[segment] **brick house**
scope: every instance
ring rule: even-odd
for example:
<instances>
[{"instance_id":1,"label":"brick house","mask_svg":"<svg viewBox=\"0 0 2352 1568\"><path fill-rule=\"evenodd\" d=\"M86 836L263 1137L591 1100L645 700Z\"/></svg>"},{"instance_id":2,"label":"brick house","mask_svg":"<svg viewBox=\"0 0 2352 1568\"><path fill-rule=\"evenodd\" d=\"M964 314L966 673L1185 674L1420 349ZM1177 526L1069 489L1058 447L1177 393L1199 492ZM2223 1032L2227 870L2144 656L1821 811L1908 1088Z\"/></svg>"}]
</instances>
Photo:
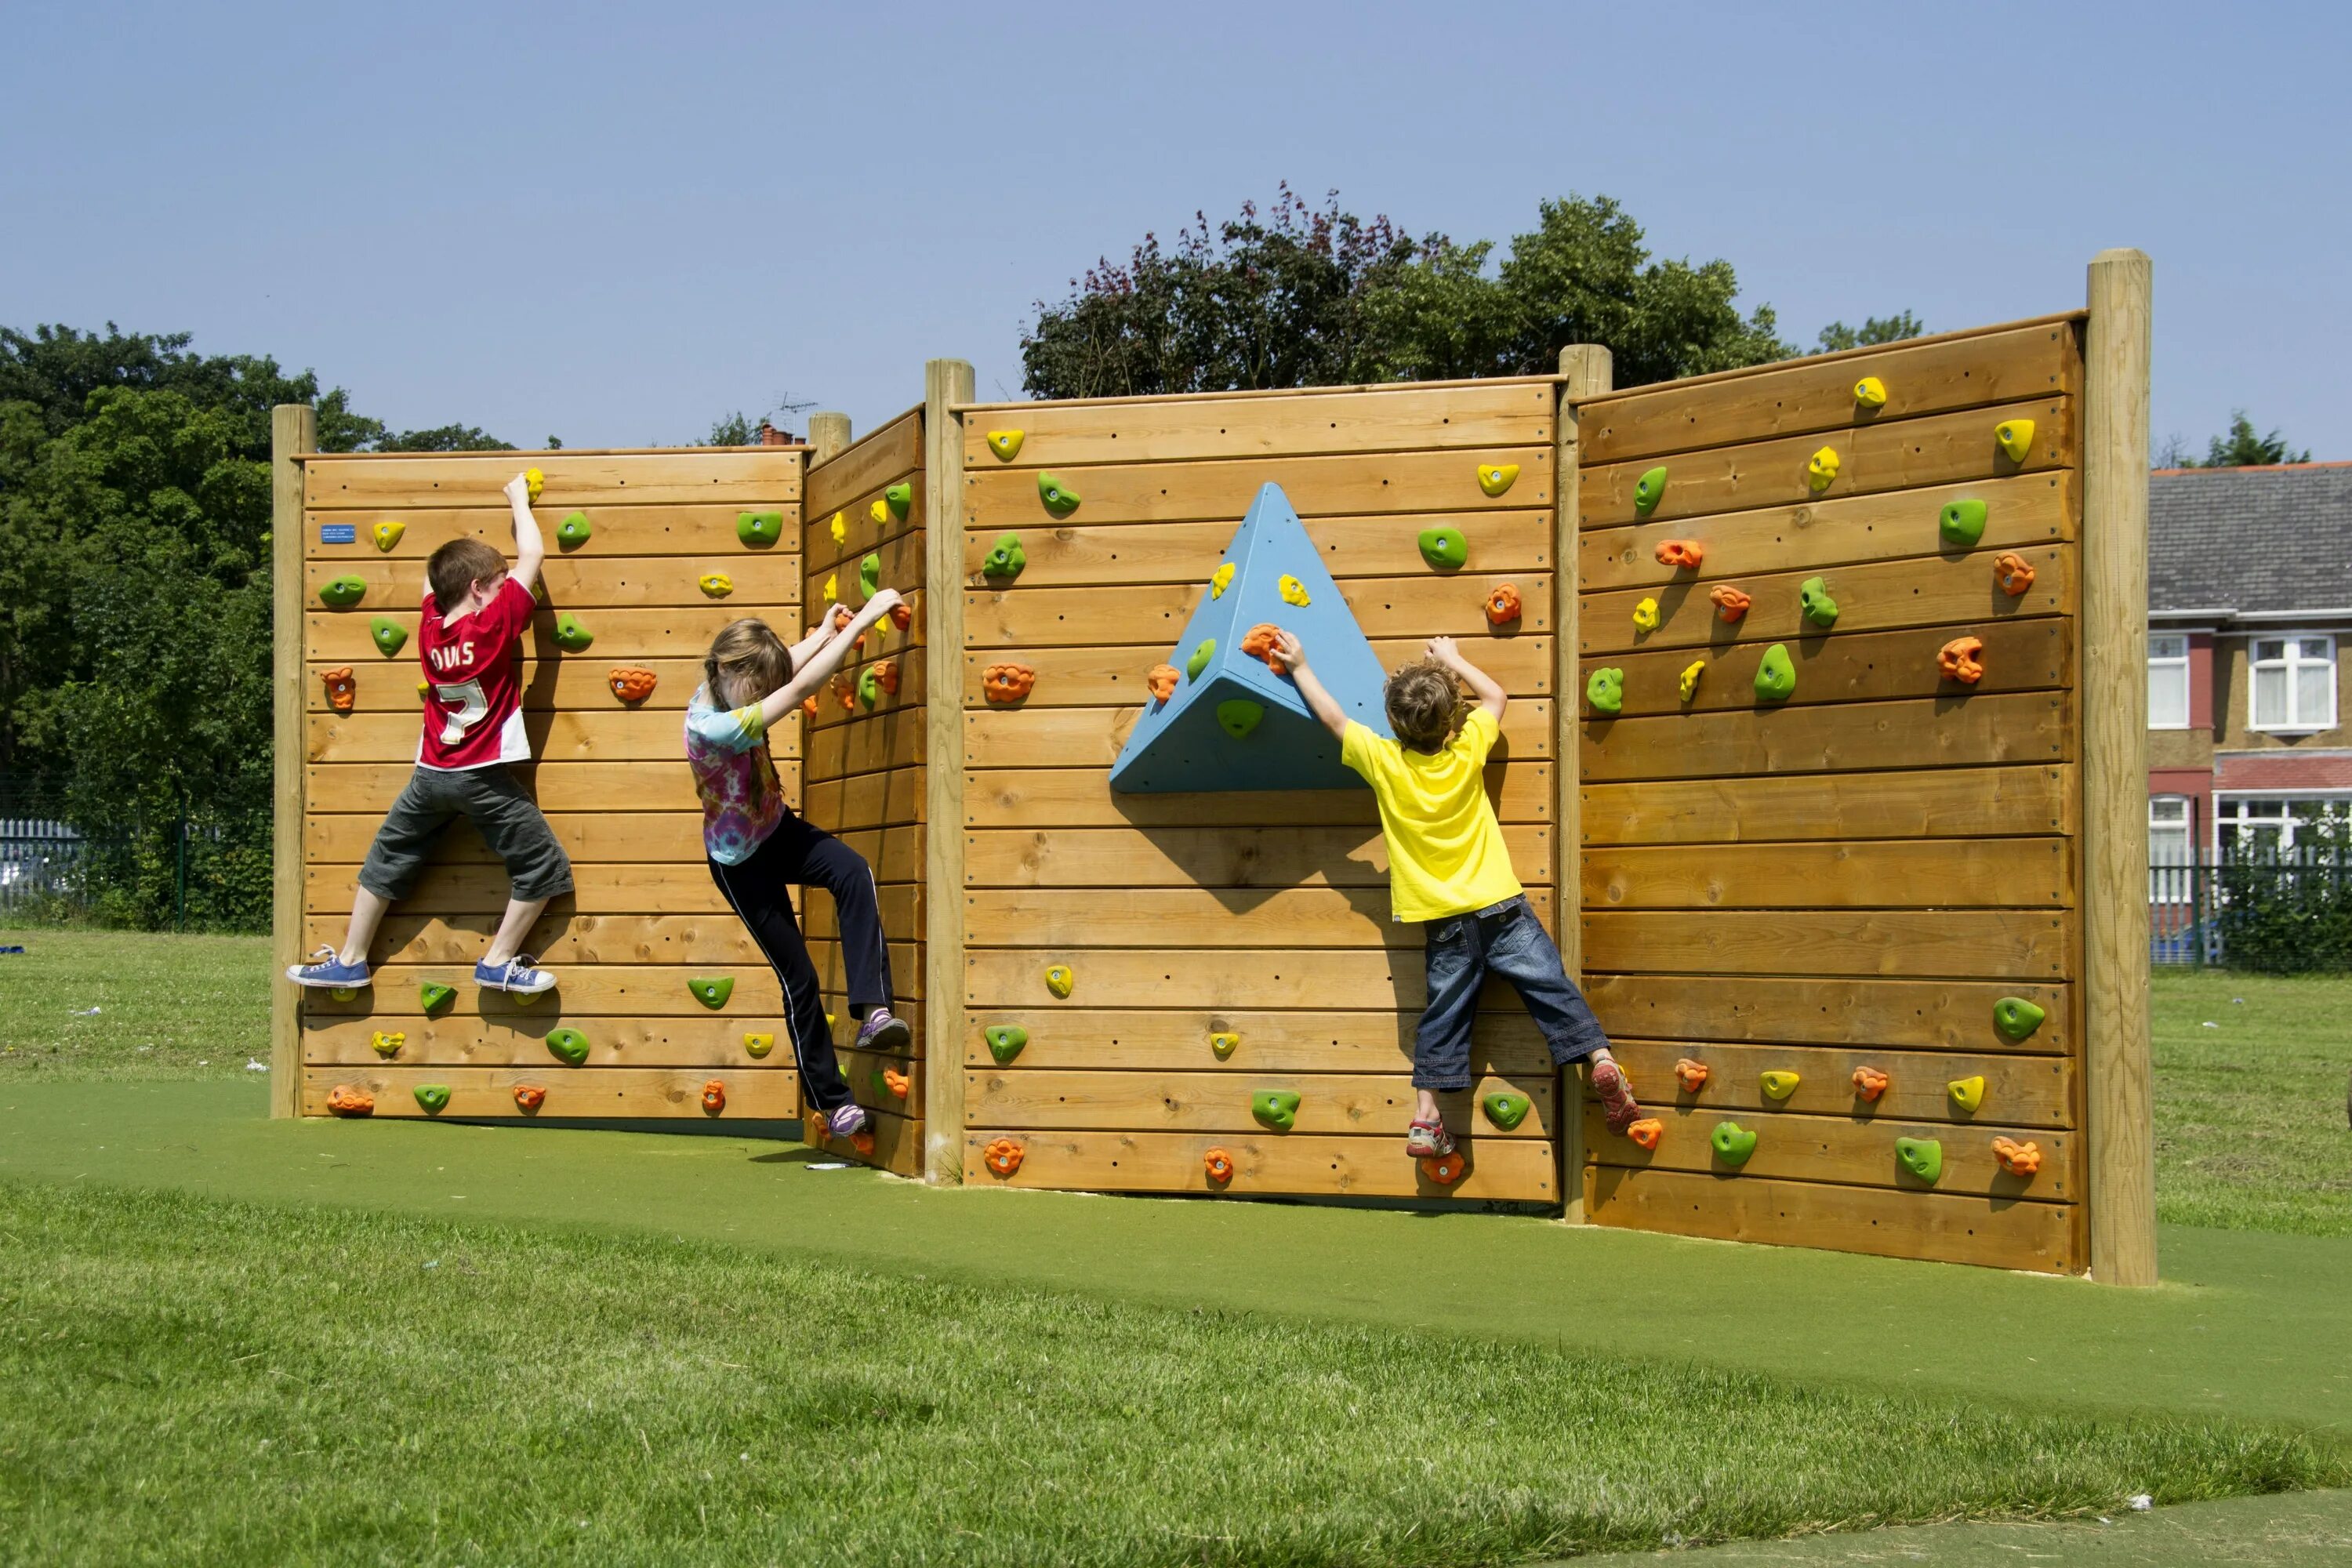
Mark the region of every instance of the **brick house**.
<instances>
[{"instance_id":1,"label":"brick house","mask_svg":"<svg viewBox=\"0 0 2352 1568\"><path fill-rule=\"evenodd\" d=\"M2316 817L2352 811L2352 740L2340 700L2339 655L2352 637L2352 463L2316 463L2260 468L2156 470L2151 479L2149 623L2150 859L2157 866L2210 858L2233 842L2270 843L2288 849Z\"/></svg>"}]
</instances>

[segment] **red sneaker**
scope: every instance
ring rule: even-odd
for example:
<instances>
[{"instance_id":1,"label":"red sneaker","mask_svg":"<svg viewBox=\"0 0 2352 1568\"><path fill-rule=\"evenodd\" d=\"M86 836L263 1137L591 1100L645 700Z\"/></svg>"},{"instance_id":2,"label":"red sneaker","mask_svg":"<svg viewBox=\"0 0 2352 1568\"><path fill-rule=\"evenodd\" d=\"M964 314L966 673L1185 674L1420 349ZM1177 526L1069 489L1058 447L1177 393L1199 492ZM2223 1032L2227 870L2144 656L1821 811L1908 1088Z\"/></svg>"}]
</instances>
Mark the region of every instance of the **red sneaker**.
<instances>
[{"instance_id":1,"label":"red sneaker","mask_svg":"<svg viewBox=\"0 0 2352 1568\"><path fill-rule=\"evenodd\" d=\"M1623 1134L1630 1124L1640 1117L1641 1109L1633 1093L1627 1077L1613 1058L1592 1064L1589 1082L1603 1107L1606 1124L1612 1132Z\"/></svg>"}]
</instances>

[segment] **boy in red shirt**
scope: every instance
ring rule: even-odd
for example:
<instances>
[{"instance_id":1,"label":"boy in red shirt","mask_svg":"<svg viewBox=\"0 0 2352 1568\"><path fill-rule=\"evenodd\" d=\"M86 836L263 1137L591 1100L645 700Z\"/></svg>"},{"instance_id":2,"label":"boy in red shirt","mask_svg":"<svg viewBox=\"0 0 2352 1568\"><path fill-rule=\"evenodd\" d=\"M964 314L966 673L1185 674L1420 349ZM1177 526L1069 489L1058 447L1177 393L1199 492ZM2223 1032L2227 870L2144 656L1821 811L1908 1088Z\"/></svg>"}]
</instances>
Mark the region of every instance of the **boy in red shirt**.
<instances>
[{"instance_id":1,"label":"boy in red shirt","mask_svg":"<svg viewBox=\"0 0 2352 1568\"><path fill-rule=\"evenodd\" d=\"M571 863L541 813L506 766L531 760L520 706L519 644L536 607L532 590L544 557L543 541L530 509L527 476L518 476L505 489L512 511L518 557L512 570L490 545L470 537L445 542L429 557L419 637L420 659L429 688L415 773L381 826L360 873L347 937L341 950L320 948L310 963L289 967L289 979L309 988L349 988L370 984L367 955L383 913L414 887L433 839L457 816L471 821L510 875L510 897L487 954L476 966L474 980L481 988L534 994L553 988L556 979L518 949L551 899L572 889Z\"/></svg>"}]
</instances>

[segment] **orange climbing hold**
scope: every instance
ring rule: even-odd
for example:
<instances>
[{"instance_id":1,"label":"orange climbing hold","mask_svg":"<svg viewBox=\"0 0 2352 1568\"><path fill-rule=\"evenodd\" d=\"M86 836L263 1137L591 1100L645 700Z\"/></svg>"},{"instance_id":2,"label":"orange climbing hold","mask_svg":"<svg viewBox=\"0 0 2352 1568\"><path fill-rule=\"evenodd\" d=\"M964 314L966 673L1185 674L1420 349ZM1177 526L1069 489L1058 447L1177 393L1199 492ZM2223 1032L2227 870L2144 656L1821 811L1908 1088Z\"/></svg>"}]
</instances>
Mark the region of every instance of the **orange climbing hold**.
<instances>
[{"instance_id":1,"label":"orange climbing hold","mask_svg":"<svg viewBox=\"0 0 2352 1568\"><path fill-rule=\"evenodd\" d=\"M2042 1153L2035 1142L2018 1142L2004 1136L1997 1136L1992 1141L1992 1150L1997 1163L2002 1171L2011 1174L2030 1177L2039 1172Z\"/></svg>"},{"instance_id":2,"label":"orange climbing hold","mask_svg":"<svg viewBox=\"0 0 2352 1568\"><path fill-rule=\"evenodd\" d=\"M1888 1075L1883 1071L1865 1066L1855 1068L1852 1077L1855 1095L1865 1101L1875 1102L1881 1098L1890 1082Z\"/></svg>"},{"instance_id":3,"label":"orange climbing hold","mask_svg":"<svg viewBox=\"0 0 2352 1568\"><path fill-rule=\"evenodd\" d=\"M877 683L885 693L894 695L899 690L900 674L898 662L895 658L878 661L872 667Z\"/></svg>"},{"instance_id":4,"label":"orange climbing hold","mask_svg":"<svg viewBox=\"0 0 2352 1568\"><path fill-rule=\"evenodd\" d=\"M1209 1149L1203 1155L1204 1173L1212 1184L1222 1186L1229 1183L1233 1176L1234 1167L1229 1152L1221 1147Z\"/></svg>"},{"instance_id":5,"label":"orange climbing hold","mask_svg":"<svg viewBox=\"0 0 2352 1568\"><path fill-rule=\"evenodd\" d=\"M904 1099L908 1096L910 1085L908 1077L905 1072L893 1068L884 1068L882 1076L885 1088L894 1098Z\"/></svg>"},{"instance_id":6,"label":"orange climbing hold","mask_svg":"<svg viewBox=\"0 0 2352 1568\"><path fill-rule=\"evenodd\" d=\"M1705 552L1703 544L1693 541L1669 540L1661 542L1655 548L1654 554L1658 563L1677 570L1697 570L1701 565Z\"/></svg>"},{"instance_id":7,"label":"orange climbing hold","mask_svg":"<svg viewBox=\"0 0 2352 1568\"><path fill-rule=\"evenodd\" d=\"M1626 1135L1633 1143L1646 1151L1655 1151L1661 1141L1664 1130L1664 1121L1654 1118L1643 1118L1631 1122L1626 1129Z\"/></svg>"},{"instance_id":8,"label":"orange climbing hold","mask_svg":"<svg viewBox=\"0 0 2352 1568\"><path fill-rule=\"evenodd\" d=\"M983 673L983 690L986 700L992 704L1003 705L1020 701L1031 693L1035 680L1034 671L1029 667L1015 663L1001 663L988 666Z\"/></svg>"},{"instance_id":9,"label":"orange climbing hold","mask_svg":"<svg viewBox=\"0 0 2352 1568\"><path fill-rule=\"evenodd\" d=\"M323 671L321 675L327 702L334 711L347 714L352 710L355 700L355 684L352 667L340 667Z\"/></svg>"},{"instance_id":10,"label":"orange climbing hold","mask_svg":"<svg viewBox=\"0 0 2352 1568\"><path fill-rule=\"evenodd\" d=\"M2036 577L2035 569L2016 552L2004 552L1996 561L1994 569L1996 584L2010 597L2022 596L2032 586Z\"/></svg>"},{"instance_id":11,"label":"orange climbing hold","mask_svg":"<svg viewBox=\"0 0 2352 1568\"><path fill-rule=\"evenodd\" d=\"M869 1130L862 1130L851 1135L850 1142L852 1150L862 1156L871 1156L875 1151L876 1145L875 1134Z\"/></svg>"},{"instance_id":12,"label":"orange climbing hold","mask_svg":"<svg viewBox=\"0 0 2352 1568\"><path fill-rule=\"evenodd\" d=\"M726 1086L723 1080L714 1079L706 1082L700 1093L700 1102L706 1112L715 1114L724 1110L727 1097Z\"/></svg>"},{"instance_id":13,"label":"orange climbing hold","mask_svg":"<svg viewBox=\"0 0 2352 1568\"><path fill-rule=\"evenodd\" d=\"M543 1103L547 1091L544 1087L520 1083L512 1088L512 1096L519 1110L526 1113L535 1112Z\"/></svg>"},{"instance_id":14,"label":"orange climbing hold","mask_svg":"<svg viewBox=\"0 0 2352 1568\"><path fill-rule=\"evenodd\" d=\"M911 606L903 600L893 605L888 613L888 617L895 627L904 630L911 624Z\"/></svg>"},{"instance_id":15,"label":"orange climbing hold","mask_svg":"<svg viewBox=\"0 0 2352 1568\"><path fill-rule=\"evenodd\" d=\"M820 711L818 699L813 694L804 699L802 707L804 713L811 718L816 718Z\"/></svg>"},{"instance_id":16,"label":"orange climbing hold","mask_svg":"<svg viewBox=\"0 0 2352 1568\"><path fill-rule=\"evenodd\" d=\"M1008 1138L998 1138L985 1146L982 1152L984 1163L989 1170L999 1177L1009 1177L1017 1172L1022 1163L1025 1152L1022 1144Z\"/></svg>"},{"instance_id":17,"label":"orange climbing hold","mask_svg":"<svg viewBox=\"0 0 2352 1568\"><path fill-rule=\"evenodd\" d=\"M1743 591L1727 584L1716 586L1710 593L1710 598L1716 606L1718 618L1725 623L1736 623L1747 614L1752 603L1751 596Z\"/></svg>"},{"instance_id":18,"label":"orange climbing hold","mask_svg":"<svg viewBox=\"0 0 2352 1568\"><path fill-rule=\"evenodd\" d=\"M836 630L846 627L854 621L855 616L845 605L835 604L832 613L832 627Z\"/></svg>"},{"instance_id":19,"label":"orange climbing hold","mask_svg":"<svg viewBox=\"0 0 2352 1568\"><path fill-rule=\"evenodd\" d=\"M1696 1094L1708 1080L1711 1069L1707 1064L1684 1057L1675 1062L1673 1070L1684 1091Z\"/></svg>"},{"instance_id":20,"label":"orange climbing hold","mask_svg":"<svg viewBox=\"0 0 2352 1568\"><path fill-rule=\"evenodd\" d=\"M1172 695L1181 679L1181 673L1174 666L1160 664L1154 667L1147 677L1147 685L1156 702L1164 703Z\"/></svg>"},{"instance_id":21,"label":"orange climbing hold","mask_svg":"<svg viewBox=\"0 0 2352 1568\"><path fill-rule=\"evenodd\" d=\"M1419 1163L1423 1173L1438 1185L1449 1187L1459 1181L1466 1170L1466 1159L1458 1150L1451 1153L1423 1157Z\"/></svg>"},{"instance_id":22,"label":"orange climbing hold","mask_svg":"<svg viewBox=\"0 0 2352 1568\"><path fill-rule=\"evenodd\" d=\"M1488 595L1484 605L1486 617L1492 626L1500 626L1518 621L1523 613L1520 596L1514 584L1505 584L1497 586Z\"/></svg>"},{"instance_id":23,"label":"orange climbing hold","mask_svg":"<svg viewBox=\"0 0 2352 1568\"><path fill-rule=\"evenodd\" d=\"M1938 655L1938 668L1943 677L1968 685L1978 684L1985 672L1979 658L1983 647L1981 639L1971 636L1957 638L1944 645Z\"/></svg>"},{"instance_id":24,"label":"orange climbing hold","mask_svg":"<svg viewBox=\"0 0 2352 1568\"><path fill-rule=\"evenodd\" d=\"M856 701L855 684L846 674L836 674L833 680L833 689L844 711L854 711Z\"/></svg>"},{"instance_id":25,"label":"orange climbing hold","mask_svg":"<svg viewBox=\"0 0 2352 1568\"><path fill-rule=\"evenodd\" d=\"M1265 660L1270 668L1281 673L1274 657L1278 642L1280 628L1272 623L1260 623L1251 627L1240 643L1242 653Z\"/></svg>"},{"instance_id":26,"label":"orange climbing hold","mask_svg":"<svg viewBox=\"0 0 2352 1568\"><path fill-rule=\"evenodd\" d=\"M351 1085L336 1085L331 1089L328 1100L328 1107L332 1115L347 1117L363 1117L371 1115L374 1108L374 1098L363 1089Z\"/></svg>"},{"instance_id":27,"label":"orange climbing hold","mask_svg":"<svg viewBox=\"0 0 2352 1568\"><path fill-rule=\"evenodd\" d=\"M636 667L616 667L608 673L608 683L615 697L625 703L640 702L655 689L658 679L654 671Z\"/></svg>"}]
</instances>

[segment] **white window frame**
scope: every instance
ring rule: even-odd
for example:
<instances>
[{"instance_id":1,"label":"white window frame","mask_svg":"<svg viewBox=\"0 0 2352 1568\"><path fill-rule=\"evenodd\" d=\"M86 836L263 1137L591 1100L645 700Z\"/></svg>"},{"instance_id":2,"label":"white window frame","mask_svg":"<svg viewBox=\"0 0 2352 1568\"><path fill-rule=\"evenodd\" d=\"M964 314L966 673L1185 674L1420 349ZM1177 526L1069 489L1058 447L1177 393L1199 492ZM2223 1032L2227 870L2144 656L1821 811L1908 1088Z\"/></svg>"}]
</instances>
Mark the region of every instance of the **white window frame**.
<instances>
[{"instance_id":1,"label":"white window frame","mask_svg":"<svg viewBox=\"0 0 2352 1568\"><path fill-rule=\"evenodd\" d=\"M2247 642L2248 695L2247 721L2250 731L2275 735L2312 734L2336 727L2338 703L2336 634L2326 631L2263 631L2251 634ZM2325 640L2328 648L2323 663L2327 670L2328 704L2325 716L2307 715L2300 711L2298 672L2316 662L2302 657L2301 645L2305 640ZM2277 668L2284 673L2288 704L2288 722L2265 724L2259 721L2258 677L2264 668ZM2258 658L2263 643L2280 642L2285 651L2280 660L2266 661Z\"/></svg>"},{"instance_id":2,"label":"white window frame","mask_svg":"<svg viewBox=\"0 0 2352 1568\"><path fill-rule=\"evenodd\" d=\"M2148 825L2148 858L2151 873L2151 902L2166 904L2189 902L2192 895L2199 847L2195 833L2193 797L2182 795L2158 795L2149 796ZM2176 837L2181 849L2177 858L2165 859L2157 853L2158 832ZM2165 818L2158 808L2178 809L2178 818Z\"/></svg>"},{"instance_id":3,"label":"white window frame","mask_svg":"<svg viewBox=\"0 0 2352 1568\"><path fill-rule=\"evenodd\" d=\"M2148 635L2147 660L2149 673L2148 707L2150 730L2185 731L2191 727L2192 695L2189 666L2190 640L2187 633L2152 632ZM2179 722L2160 721L2157 716L2155 679L2158 668L2179 670L2181 696ZM2160 646L2178 645L2178 653L2158 651Z\"/></svg>"},{"instance_id":4,"label":"white window frame","mask_svg":"<svg viewBox=\"0 0 2352 1568\"><path fill-rule=\"evenodd\" d=\"M2223 831L2247 826L2272 826L2280 828L2279 849L2284 856L2294 851L2298 827L2305 821L2291 809L2297 805L2319 806L2323 811L2352 810L2352 791L2317 789L2302 791L2220 792L2213 796L2210 844L2217 859L2225 853ZM2243 810L2249 806L2267 807L2257 815Z\"/></svg>"}]
</instances>

